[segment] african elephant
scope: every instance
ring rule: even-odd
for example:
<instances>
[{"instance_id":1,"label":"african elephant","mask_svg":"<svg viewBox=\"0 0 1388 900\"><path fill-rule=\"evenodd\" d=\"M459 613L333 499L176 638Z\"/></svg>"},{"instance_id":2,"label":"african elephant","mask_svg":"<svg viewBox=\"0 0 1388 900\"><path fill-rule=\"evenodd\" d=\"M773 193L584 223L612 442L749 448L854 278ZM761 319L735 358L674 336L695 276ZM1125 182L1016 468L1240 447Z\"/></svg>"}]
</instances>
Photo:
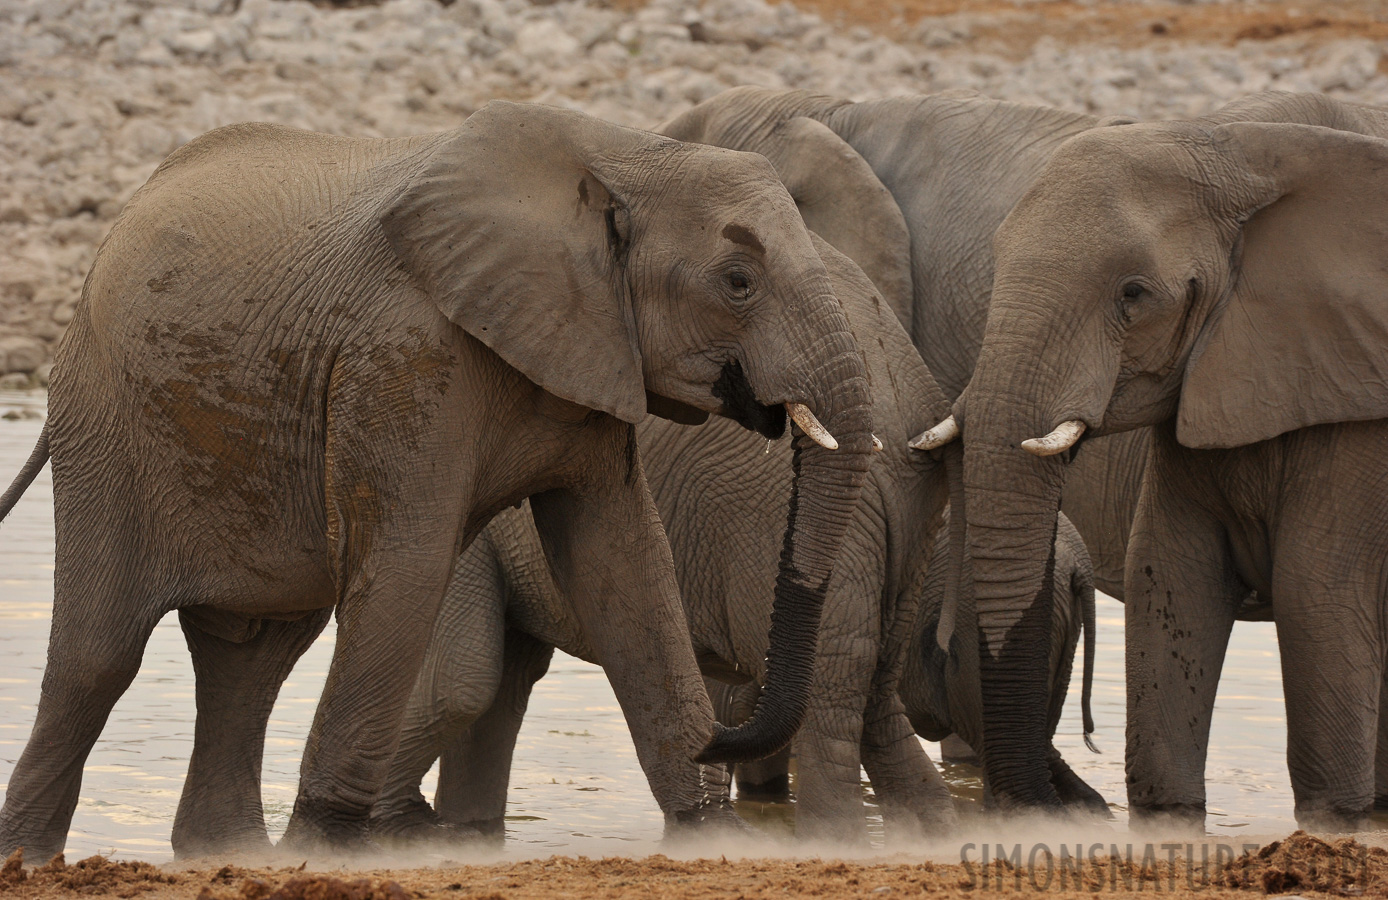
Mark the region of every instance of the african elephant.
<instances>
[{"instance_id":1,"label":"african elephant","mask_svg":"<svg viewBox=\"0 0 1388 900\"><path fill-rule=\"evenodd\" d=\"M650 721L643 761L696 771L693 754L716 761L766 755L788 741L805 715L820 604L867 472L872 443L867 375L822 263L790 199L762 157L690 145L544 106L490 103L453 132L401 139L355 140L257 124L217 129L174 152L130 201L101 247L54 365L48 427L9 496L17 496L51 451L58 559L51 642L36 726L10 780L0 821L0 854L23 844L34 857L61 851L87 754L114 703L135 675L146 638L163 613L178 609L197 673L197 736L172 839L179 854L267 844L258 785L264 729L279 684L335 608L339 627L333 664L304 754L299 792L284 842L293 847L359 845L397 743L399 724L455 559L496 512L529 496L546 554L593 640L624 664L612 677L622 704ZM790 455L796 472L775 590L770 696L750 728L717 731L688 639L668 548L637 453L633 427L650 409L686 421L716 412L771 439L783 434L787 412L802 426ZM699 802L672 797L672 814Z\"/></svg>"},{"instance_id":2,"label":"african elephant","mask_svg":"<svg viewBox=\"0 0 1388 900\"><path fill-rule=\"evenodd\" d=\"M794 743L801 764L797 833L852 842L866 840L859 768L865 766L888 810L889 826L899 833L946 833L956 821L948 790L916 739L895 691L947 490L946 464L906 448L912 427L948 406L891 310L857 267L826 244L817 244L863 354L873 392L874 427L884 449L873 456L861 502L853 514L824 602L818 657L796 660L813 675L809 714ZM497 832L505 806L509 758L531 684L543 673L545 657L534 652L535 639L611 669L612 656L570 612L562 579L552 583L544 569L534 528L520 514L497 518L459 563L432 640L428 662L408 709L401 745L374 815L380 831L399 834L433 818L419 791L420 780L442 752L438 813L445 819ZM792 503L786 443L768 444L724 421L691 429L650 418L636 429L639 452L670 541L696 658L705 674L725 681L761 683L767 669L761 646L772 614L771 600L783 546L773 524L808 512ZM711 798L705 814L725 815L724 790L698 781L698 773L655 766L643 757L643 768L663 809L682 779ZM626 709L627 723L638 743L651 725L641 713ZM512 645L517 631L529 640Z\"/></svg>"},{"instance_id":3,"label":"african elephant","mask_svg":"<svg viewBox=\"0 0 1388 900\"><path fill-rule=\"evenodd\" d=\"M957 683L956 674L937 642L938 625L947 600L949 561L948 531L940 531L926 577L898 690L907 717L916 733L931 741L944 741L953 734L961 737L963 744L956 757L977 763L977 757L970 746L981 735L982 723L971 716L978 708L957 695L969 687ZM1070 682L1072 662L1082 629L1085 637L1081 706L1086 742L1094 728L1090 705L1095 640L1095 601L1092 565L1078 532L1063 513L1057 522L1055 581L1059 587L1050 636L1049 704L1050 736L1058 726ZM735 766L739 796L773 801L789 797L788 752L763 760ZM1046 751L1052 784L1065 804L1082 807L1102 815L1109 815L1106 801L1072 771L1053 744ZM756 685L720 686L709 684L710 698L719 721L738 721L755 709Z\"/></svg>"},{"instance_id":4,"label":"african elephant","mask_svg":"<svg viewBox=\"0 0 1388 900\"><path fill-rule=\"evenodd\" d=\"M990 99L965 91L854 103L809 92L740 87L723 92L660 126L658 131L679 139L762 153L773 163L809 227L859 264L891 303L946 396L956 399L968 382L982 343L993 275L992 234L1058 147L1069 138L1090 129L1128 121ZM1121 600L1127 539L1147 456L1148 434L1144 431L1095 440L1077 465L1062 506L1083 537L1093 561L1097 587ZM1252 604L1242 617L1260 618Z\"/></svg>"},{"instance_id":5,"label":"african elephant","mask_svg":"<svg viewBox=\"0 0 1388 900\"><path fill-rule=\"evenodd\" d=\"M1053 807L1060 801L1033 755L1045 737L1046 714L1030 689L1047 658L1039 648L1052 605L1053 519L1076 450L1084 459L1087 437L1152 426L1153 444L1130 540L1126 569L1127 783L1134 823L1204 826L1204 765L1217 680L1240 597L1251 588L1270 606L1278 632L1287 708L1288 754L1298 821L1303 827L1330 830L1362 828L1375 799L1374 767L1384 653L1382 560L1388 548L1388 471L1382 457L1388 401L1380 374L1388 368L1388 285L1381 260L1388 231L1382 173L1388 165L1388 141L1319 124L1376 130L1384 112L1303 97L1272 95L1244 101L1205 120L1101 129L1072 138L1058 151L997 232L994 289L983 351L953 417L963 431L970 558L977 615L987 763L995 791L1017 805Z\"/></svg>"}]
</instances>

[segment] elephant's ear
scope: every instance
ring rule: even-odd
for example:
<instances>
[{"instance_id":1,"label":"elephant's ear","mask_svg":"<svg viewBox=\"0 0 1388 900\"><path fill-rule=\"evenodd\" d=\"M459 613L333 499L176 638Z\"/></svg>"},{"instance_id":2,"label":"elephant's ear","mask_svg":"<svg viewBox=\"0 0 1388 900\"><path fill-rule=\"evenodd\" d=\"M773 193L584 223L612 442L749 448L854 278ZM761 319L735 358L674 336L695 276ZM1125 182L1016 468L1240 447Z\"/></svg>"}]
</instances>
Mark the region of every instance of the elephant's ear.
<instances>
[{"instance_id":1,"label":"elephant's ear","mask_svg":"<svg viewBox=\"0 0 1388 900\"><path fill-rule=\"evenodd\" d=\"M1388 417L1388 141L1319 127L1286 124L1240 123L1214 129L1232 158L1244 157L1255 183L1270 189L1243 226L1241 261L1235 263L1232 286L1222 306L1211 315L1191 354L1181 395L1177 435L1182 444L1196 448L1226 448L1250 444L1295 429L1321 424Z\"/></svg>"},{"instance_id":2,"label":"elephant's ear","mask_svg":"<svg viewBox=\"0 0 1388 900\"><path fill-rule=\"evenodd\" d=\"M910 333L913 309L910 237L906 222L897 202L860 154L827 126L809 117L794 117L778 125L762 145L752 148L768 157L796 204L807 227L855 262L870 279Z\"/></svg>"},{"instance_id":3,"label":"elephant's ear","mask_svg":"<svg viewBox=\"0 0 1388 900\"><path fill-rule=\"evenodd\" d=\"M408 269L446 316L535 383L561 398L637 423L646 415L646 393L624 266L632 225L614 160L636 144L670 142L572 112L544 106L491 102L469 118L459 130L443 137L409 176L403 190L381 217L386 236Z\"/></svg>"}]
</instances>

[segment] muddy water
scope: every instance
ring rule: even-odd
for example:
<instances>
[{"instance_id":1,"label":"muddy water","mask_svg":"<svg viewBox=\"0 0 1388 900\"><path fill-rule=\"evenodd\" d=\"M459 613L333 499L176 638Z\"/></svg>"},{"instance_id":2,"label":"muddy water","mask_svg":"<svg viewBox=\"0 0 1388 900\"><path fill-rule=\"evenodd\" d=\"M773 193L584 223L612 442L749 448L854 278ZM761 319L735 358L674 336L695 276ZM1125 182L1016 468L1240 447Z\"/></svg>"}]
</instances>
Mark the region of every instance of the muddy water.
<instances>
[{"instance_id":1,"label":"muddy water","mask_svg":"<svg viewBox=\"0 0 1388 900\"><path fill-rule=\"evenodd\" d=\"M569 657L557 656L549 676L539 684L517 747L508 808L512 846L520 851L604 854L652 852L662 832L662 818L649 793L614 698L600 670ZM169 859L169 834L192 744L194 700L191 665L174 615L160 623L148 645L140 675L116 707L86 766L81 796L68 843L68 853L114 852L124 858ZM1215 834L1284 833L1293 827L1290 789L1284 760L1285 728L1274 631L1268 623L1237 624L1220 688L1208 767L1210 827ZM32 726L45 657L54 579L51 472L46 468L0 530L0 779L7 779ZM1078 666L1057 743L1075 770L1112 802L1120 822L1124 820L1122 605L1101 597L1094 708L1100 756L1085 751L1080 734ZM293 802L299 757L331 655L334 637L331 625L288 679L270 720L263 775L266 812L272 838L283 831ZM39 418L0 420L0 490L6 485L32 449L42 424ZM788 818L785 808L746 805L744 815L782 834ZM0 410L42 415L43 395L0 394ZM978 794L976 772L956 765L947 771L961 795ZM433 772L425 784L426 796L433 790ZM926 745L937 760L938 746ZM880 837L880 819L871 828Z\"/></svg>"}]
</instances>

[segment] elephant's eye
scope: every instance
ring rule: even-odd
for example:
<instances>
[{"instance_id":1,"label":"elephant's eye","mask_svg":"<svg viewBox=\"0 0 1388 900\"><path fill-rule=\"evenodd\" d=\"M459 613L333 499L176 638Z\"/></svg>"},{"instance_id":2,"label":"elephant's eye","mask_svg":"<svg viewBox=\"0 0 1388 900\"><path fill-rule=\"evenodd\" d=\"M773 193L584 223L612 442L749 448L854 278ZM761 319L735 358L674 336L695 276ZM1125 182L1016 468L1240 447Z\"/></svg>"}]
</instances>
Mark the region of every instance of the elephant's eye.
<instances>
[{"instance_id":1,"label":"elephant's eye","mask_svg":"<svg viewBox=\"0 0 1388 900\"><path fill-rule=\"evenodd\" d=\"M746 273L740 270L733 270L726 274L726 281L734 296L740 299L747 299L752 293L751 279Z\"/></svg>"},{"instance_id":2,"label":"elephant's eye","mask_svg":"<svg viewBox=\"0 0 1388 900\"><path fill-rule=\"evenodd\" d=\"M1122 294L1125 300L1134 300L1141 296L1144 290L1140 283L1130 282L1123 287Z\"/></svg>"}]
</instances>

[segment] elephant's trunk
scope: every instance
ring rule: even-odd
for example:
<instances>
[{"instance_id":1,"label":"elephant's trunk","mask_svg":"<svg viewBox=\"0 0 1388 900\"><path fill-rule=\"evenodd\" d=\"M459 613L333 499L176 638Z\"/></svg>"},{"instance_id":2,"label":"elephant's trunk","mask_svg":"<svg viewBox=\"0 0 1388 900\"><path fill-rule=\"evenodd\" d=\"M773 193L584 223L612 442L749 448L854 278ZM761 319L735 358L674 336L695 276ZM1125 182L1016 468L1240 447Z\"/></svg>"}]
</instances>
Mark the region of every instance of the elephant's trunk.
<instances>
[{"instance_id":1,"label":"elephant's trunk","mask_svg":"<svg viewBox=\"0 0 1388 900\"><path fill-rule=\"evenodd\" d=\"M1050 652L1054 613L1055 536L1061 484L1057 473L1035 471L1061 468L1060 462L1033 458L1015 444L991 447L969 439L965 446L965 475L968 510L968 544L972 565L978 632L979 672L983 719L983 748L979 748L993 795L1002 806L1060 806L1060 801L1050 783L1048 764Z\"/></svg>"},{"instance_id":2,"label":"elephant's trunk","mask_svg":"<svg viewBox=\"0 0 1388 900\"><path fill-rule=\"evenodd\" d=\"M1058 807L1062 804L1051 783L1049 768L1050 655L1055 603L1055 544L1060 498L1071 450L1040 456L1024 447L1024 442L1046 435L1063 422L1090 417L1093 409L1103 410L1103 399L1083 387L1089 378L1070 379L1083 359L1067 352L1046 329L1047 299L996 288L985 343L969 387L955 409L962 414L967 528L978 629L979 677L983 719L983 747L978 747L992 794L1002 807Z\"/></svg>"},{"instance_id":3,"label":"elephant's trunk","mask_svg":"<svg viewBox=\"0 0 1388 900\"><path fill-rule=\"evenodd\" d=\"M984 344L967 390L955 407L962 423L968 532L978 624L980 688L984 720L983 761L992 794L1002 806L1057 808L1062 804L1051 782L1048 766L1050 661L1055 604L1055 543L1060 500L1069 462L1085 436L1104 422L1119 372L1120 355L1110 341L1103 316L1074 316L1070 296L999 274L996 278Z\"/></svg>"},{"instance_id":4,"label":"elephant's trunk","mask_svg":"<svg viewBox=\"0 0 1388 900\"><path fill-rule=\"evenodd\" d=\"M814 675L820 617L834 564L861 492L872 453L871 402L864 365L844 321L843 327L816 341L814 359L827 359L814 370L812 396L804 401L839 443L836 451L820 446L800 431L794 437L792 493L774 594L764 688L751 718L735 728L716 726L714 736L697 758L700 763L743 762L768 757L788 745L804 719Z\"/></svg>"}]
</instances>

